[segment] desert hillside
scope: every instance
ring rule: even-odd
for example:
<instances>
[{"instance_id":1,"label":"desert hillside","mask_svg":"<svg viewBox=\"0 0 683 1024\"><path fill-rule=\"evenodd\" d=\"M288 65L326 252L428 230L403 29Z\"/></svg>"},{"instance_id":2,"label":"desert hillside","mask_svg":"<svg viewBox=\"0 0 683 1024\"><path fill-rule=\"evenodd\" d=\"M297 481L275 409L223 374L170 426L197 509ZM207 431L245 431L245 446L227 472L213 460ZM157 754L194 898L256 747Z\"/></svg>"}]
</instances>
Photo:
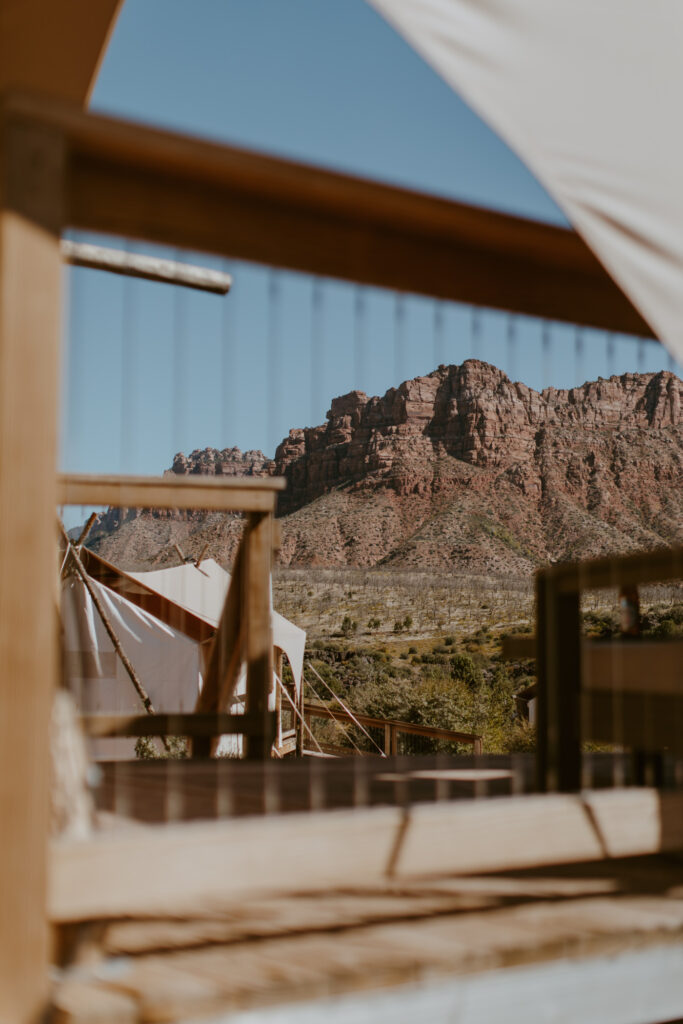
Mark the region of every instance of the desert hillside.
<instances>
[{"instance_id":1,"label":"desert hillside","mask_svg":"<svg viewBox=\"0 0 683 1024\"><path fill-rule=\"evenodd\" d=\"M283 536L280 564L286 566L415 568L524 576L546 561L683 542L683 384L673 373L630 374L589 382L575 389L534 391L486 363L471 359L459 366L442 366L429 375L408 381L376 398L357 391L333 399L325 425L291 430L270 460L262 452L208 449L177 455L169 472L179 474L284 475L289 483L280 506ZM112 510L101 518L91 542L104 556L129 569L176 563L175 543L194 556L208 544L207 553L228 566L242 529L238 518L196 514L188 518L136 510Z\"/></svg>"}]
</instances>

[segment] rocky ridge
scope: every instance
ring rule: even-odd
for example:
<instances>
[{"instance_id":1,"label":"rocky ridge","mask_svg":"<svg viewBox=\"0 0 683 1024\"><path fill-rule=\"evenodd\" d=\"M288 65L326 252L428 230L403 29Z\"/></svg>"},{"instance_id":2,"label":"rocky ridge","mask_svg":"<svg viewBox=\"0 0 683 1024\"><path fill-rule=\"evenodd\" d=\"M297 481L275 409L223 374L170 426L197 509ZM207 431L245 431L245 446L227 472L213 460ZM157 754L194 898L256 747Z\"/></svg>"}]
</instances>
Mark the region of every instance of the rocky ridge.
<instances>
[{"instance_id":1,"label":"rocky ridge","mask_svg":"<svg viewBox=\"0 0 683 1024\"><path fill-rule=\"evenodd\" d=\"M175 457L170 472L177 474L282 475L288 480L279 509L283 526L281 561L284 565L414 566L524 575L549 558L571 558L683 541L683 384L673 373L630 374L589 382L575 389L534 391L486 363L470 359L459 366L445 366L372 398L358 391L333 399L324 425L290 431L270 460L260 451L206 449ZM175 540L191 547L209 542L211 553L225 563L231 560L240 531L239 520L213 516L176 517L125 510L105 516L94 541L103 554L122 564L164 564L176 557L164 549Z\"/></svg>"}]
</instances>

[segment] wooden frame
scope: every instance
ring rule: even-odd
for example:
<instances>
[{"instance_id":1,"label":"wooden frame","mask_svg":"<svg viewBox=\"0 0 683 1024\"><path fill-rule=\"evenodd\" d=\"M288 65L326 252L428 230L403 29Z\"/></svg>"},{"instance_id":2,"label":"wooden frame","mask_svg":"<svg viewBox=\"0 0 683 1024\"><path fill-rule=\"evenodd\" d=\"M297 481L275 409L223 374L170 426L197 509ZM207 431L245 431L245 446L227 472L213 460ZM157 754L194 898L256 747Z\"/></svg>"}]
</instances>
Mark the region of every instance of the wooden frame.
<instances>
[{"instance_id":1,"label":"wooden frame","mask_svg":"<svg viewBox=\"0 0 683 1024\"><path fill-rule=\"evenodd\" d=\"M217 508L248 513L245 591L247 602L246 648L250 710L265 717L261 734L248 738L248 754L263 757L266 740L265 718L272 657L266 606L273 533L274 483L177 482L147 481L55 477L61 269L60 234L69 227L121 235L385 287L651 337L649 327L576 233L318 169L87 114L45 99L4 97L0 114L0 516L0 667L0 818L12 831L0 854L0 1019L27 1021L40 1015L47 988L48 935L45 918L49 716L57 666L54 620L54 507L59 504L121 504L138 507ZM102 40L116 4L107 0L104 12L88 18L88 56L73 74L70 52L65 63L69 95L81 96L94 68L92 41ZM48 80L66 52L42 27ZM561 583L549 589L546 617L551 634L557 624ZM183 844L164 843L164 855L185 857ZM105 874L104 890L114 880Z\"/></svg>"},{"instance_id":2,"label":"wooden frame","mask_svg":"<svg viewBox=\"0 0 683 1024\"><path fill-rule=\"evenodd\" d=\"M652 750L671 745L673 739L683 743L683 731L675 726L683 717L683 696L674 681L680 677L680 644L645 645L638 654L639 641L612 645L612 657L601 653L596 645L587 645L587 656L582 657L580 631L580 591L678 579L683 577L683 547L552 566L539 572L536 578L536 650L538 689L538 783L541 790L574 792L580 788L582 716L594 734L591 738L632 744ZM638 673L652 668L651 656L656 652L660 669L673 668L674 675L664 694L654 691L648 698L656 709L656 721L643 718L646 686L638 687ZM606 725L617 706L613 701L621 701L621 709L628 707L627 721L617 730L618 741ZM619 696L618 690L622 674L627 683L629 694Z\"/></svg>"},{"instance_id":3,"label":"wooden frame","mask_svg":"<svg viewBox=\"0 0 683 1024\"><path fill-rule=\"evenodd\" d=\"M64 183L66 199L65 226L143 239L367 284L651 337L650 328L575 232L349 176L85 113L65 105L13 96L6 104L6 116L41 123L63 138L69 159Z\"/></svg>"},{"instance_id":4,"label":"wooden frame","mask_svg":"<svg viewBox=\"0 0 683 1024\"><path fill-rule=\"evenodd\" d=\"M170 900L175 914L266 895L373 886L389 881L513 869L676 851L683 848L683 794L644 789L592 791L579 796L564 794L493 798L481 801L334 811L317 814L290 814L275 818L247 818L195 824L148 826L141 830L105 835L81 842L52 842L49 910L52 921L63 922L168 912Z\"/></svg>"},{"instance_id":5,"label":"wooden frame","mask_svg":"<svg viewBox=\"0 0 683 1024\"><path fill-rule=\"evenodd\" d=\"M57 383L60 378L61 280L62 271L59 238L64 216L62 185L66 153L62 135L35 123L0 123L0 538L0 819L3 829L0 862L0 1021L38 1020L47 994L48 932L46 918L46 858L49 782L49 724L57 665L57 639L54 616L55 586L55 475L57 424Z\"/></svg>"},{"instance_id":6,"label":"wooden frame","mask_svg":"<svg viewBox=\"0 0 683 1024\"><path fill-rule=\"evenodd\" d=\"M356 721L365 727L376 727L384 730L384 754L393 755L398 753L398 737L400 733L425 737L432 739L471 745L474 756L482 754L482 739L480 735L455 731L444 728L426 726L397 720L381 719L358 713L349 714L340 709L332 708L316 702L305 701L303 705L304 718L308 724L311 718L317 717L346 722L350 726Z\"/></svg>"},{"instance_id":7,"label":"wooden frame","mask_svg":"<svg viewBox=\"0 0 683 1024\"><path fill-rule=\"evenodd\" d=\"M190 510L209 509L228 512L241 511L247 513L241 548L240 564L244 563L247 574L238 611L244 610L242 629L232 638L243 650L247 668L247 692L246 715L226 717L226 732L238 732L245 736L246 756L262 758L269 756L273 740L274 726L268 707L268 696L272 682L272 648L270 590L273 547L273 521L277 494L284 486L284 480L274 477L252 479L191 477L170 475L162 478L62 475L57 478L57 499L60 504L93 505ZM183 716L160 716L156 725L142 726L135 717L123 721L103 723L104 728L134 729L133 735L168 735L171 730L174 734L199 736L216 735L221 708L218 704L192 728L188 722L184 723L185 734L177 731ZM220 647L222 634L220 626L212 646ZM204 710L200 696L196 710ZM203 745L201 753L209 753Z\"/></svg>"}]
</instances>

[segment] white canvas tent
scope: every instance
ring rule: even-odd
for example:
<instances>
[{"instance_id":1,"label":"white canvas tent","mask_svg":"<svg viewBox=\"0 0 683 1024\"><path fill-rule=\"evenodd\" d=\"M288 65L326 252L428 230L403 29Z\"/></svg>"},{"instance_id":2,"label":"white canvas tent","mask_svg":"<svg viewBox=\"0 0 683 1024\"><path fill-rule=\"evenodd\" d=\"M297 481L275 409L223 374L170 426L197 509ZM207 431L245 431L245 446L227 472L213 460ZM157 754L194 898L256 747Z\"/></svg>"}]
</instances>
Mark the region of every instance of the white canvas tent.
<instances>
[{"instance_id":1,"label":"white canvas tent","mask_svg":"<svg viewBox=\"0 0 683 1024\"><path fill-rule=\"evenodd\" d=\"M201 685L203 662L200 646L195 641L97 580L89 576L88 581L102 605L120 643L150 697L156 712L193 712ZM142 714L140 699L117 654L85 585L77 576L70 576L63 582L62 597L66 680L80 710L86 713ZM212 559L197 568L194 563L152 572L120 574L124 578L134 580L213 627L218 623L231 577ZM292 667L297 695L300 691L306 633L277 613L273 612L273 644L285 653ZM98 739L92 741L92 756L97 760L127 759L134 756L135 741L130 739ZM241 698L246 692L246 670L242 670L237 684L233 712L242 710ZM223 737L220 752L240 753L242 748L241 737ZM270 696L271 711L275 705L276 682Z\"/></svg>"},{"instance_id":2,"label":"white canvas tent","mask_svg":"<svg viewBox=\"0 0 683 1024\"><path fill-rule=\"evenodd\" d=\"M675 358L683 362L683 144L678 128L682 75L683 5L674 0L368 0L517 153L562 208L569 219Z\"/></svg>"},{"instance_id":3,"label":"white canvas tent","mask_svg":"<svg viewBox=\"0 0 683 1024\"><path fill-rule=\"evenodd\" d=\"M179 632L93 579L88 582L95 592L119 640L157 711L193 712L196 700L201 666L200 646ZM88 714L105 713L140 714L144 712L138 695L117 654L84 583L77 576L70 576L62 584L62 615L66 682L80 711ZM91 754L97 760L134 758L135 739L93 739Z\"/></svg>"},{"instance_id":4,"label":"white canvas tent","mask_svg":"<svg viewBox=\"0 0 683 1024\"><path fill-rule=\"evenodd\" d=\"M207 559L198 566L192 563L166 569L142 572L127 572L128 576L139 581L147 588L157 593L200 618L215 628L218 624L230 582L230 574L212 559ZM306 633L273 609L271 599L273 646L283 651L290 663L298 691L301 685Z\"/></svg>"}]
</instances>

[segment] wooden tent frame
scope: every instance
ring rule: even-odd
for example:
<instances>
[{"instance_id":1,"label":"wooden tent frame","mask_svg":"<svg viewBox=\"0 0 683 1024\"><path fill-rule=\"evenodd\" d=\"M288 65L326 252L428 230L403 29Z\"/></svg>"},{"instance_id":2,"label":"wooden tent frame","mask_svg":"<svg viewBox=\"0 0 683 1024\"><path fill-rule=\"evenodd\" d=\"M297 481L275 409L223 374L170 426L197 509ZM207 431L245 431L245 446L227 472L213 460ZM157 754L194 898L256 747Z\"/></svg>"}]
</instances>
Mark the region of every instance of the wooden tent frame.
<instances>
[{"instance_id":1,"label":"wooden tent frame","mask_svg":"<svg viewBox=\"0 0 683 1024\"><path fill-rule=\"evenodd\" d=\"M650 337L650 328L575 232L322 170L90 114L58 101L3 93L0 109L0 662L0 820L12 827L12 841L0 847L0 1018L23 1023L36 1018L45 1002L49 953L47 917L48 753L49 717L57 673L57 648L54 624L54 510L60 504L192 507L248 511L249 539L243 599L249 623L247 643L256 714L265 713L271 654L264 594L270 564L275 496L271 485L213 481L57 478L55 471L60 347L62 271L61 235L68 227L121 235L385 287ZM12 0L33 45L31 61L10 62L9 78L0 78L4 90L14 81L83 102L117 5L113 0L99 5L76 0L54 39L49 34L55 18L36 18L36 8L62 10L39 0ZM69 34L83 46L82 59L74 60ZM263 737L253 739L252 752L263 752Z\"/></svg>"}]
</instances>

